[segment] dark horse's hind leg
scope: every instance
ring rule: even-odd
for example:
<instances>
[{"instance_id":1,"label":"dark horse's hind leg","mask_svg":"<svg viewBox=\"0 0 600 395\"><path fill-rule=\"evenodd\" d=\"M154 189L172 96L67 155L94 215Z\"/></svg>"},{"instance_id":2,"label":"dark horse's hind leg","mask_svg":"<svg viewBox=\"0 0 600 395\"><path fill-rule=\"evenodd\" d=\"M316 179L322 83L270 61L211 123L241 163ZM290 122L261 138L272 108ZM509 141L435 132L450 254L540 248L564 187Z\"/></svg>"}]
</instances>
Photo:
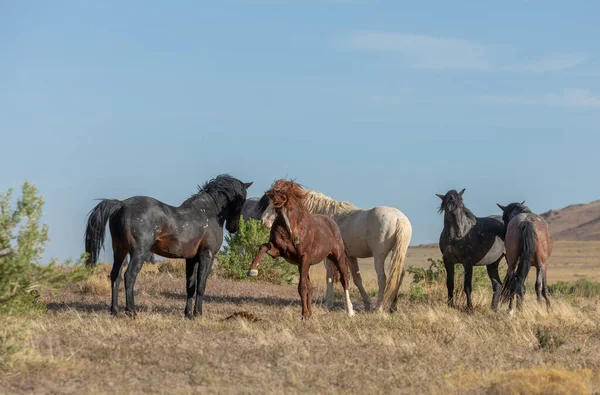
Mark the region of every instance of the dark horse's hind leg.
<instances>
[{"instance_id":1,"label":"dark horse's hind leg","mask_svg":"<svg viewBox=\"0 0 600 395\"><path fill-rule=\"evenodd\" d=\"M499 275L498 270L499 263L502 257L490 265L486 266L488 274L492 284L493 294L491 307L493 311L497 311L501 292L502 287L502 283Z\"/></svg>"},{"instance_id":2,"label":"dark horse's hind leg","mask_svg":"<svg viewBox=\"0 0 600 395\"><path fill-rule=\"evenodd\" d=\"M111 314L116 315L118 314L118 293L121 280L121 276L122 268L126 258L128 252L113 245L113 249L114 251L113 255L114 259L112 269L110 274L111 282L112 297L111 310Z\"/></svg>"},{"instance_id":3,"label":"dark horse's hind leg","mask_svg":"<svg viewBox=\"0 0 600 395\"><path fill-rule=\"evenodd\" d=\"M444 258L444 263L446 270L447 277L446 281L447 285L448 298L447 300L448 306L453 307L454 305L454 262L450 262L450 261Z\"/></svg>"},{"instance_id":4,"label":"dark horse's hind leg","mask_svg":"<svg viewBox=\"0 0 600 395\"><path fill-rule=\"evenodd\" d=\"M197 266L198 261L197 257L193 257L195 258L186 259L186 291L187 295L185 311L185 315L188 319L193 317L192 311L194 297L196 290L196 280L197 272L198 264Z\"/></svg>"},{"instance_id":5,"label":"dark horse's hind leg","mask_svg":"<svg viewBox=\"0 0 600 395\"><path fill-rule=\"evenodd\" d=\"M464 291L466 296L467 302L467 311L472 313L473 309L472 301L471 297L472 285L473 265L469 264L463 264L465 272L464 277Z\"/></svg>"},{"instance_id":6,"label":"dark horse's hind leg","mask_svg":"<svg viewBox=\"0 0 600 395\"><path fill-rule=\"evenodd\" d=\"M130 254L130 261L127 269L125 273L126 304L126 313L135 317L136 313L136 309L134 299L134 287L136 279L143 265L144 258L146 254L135 251Z\"/></svg>"}]
</instances>

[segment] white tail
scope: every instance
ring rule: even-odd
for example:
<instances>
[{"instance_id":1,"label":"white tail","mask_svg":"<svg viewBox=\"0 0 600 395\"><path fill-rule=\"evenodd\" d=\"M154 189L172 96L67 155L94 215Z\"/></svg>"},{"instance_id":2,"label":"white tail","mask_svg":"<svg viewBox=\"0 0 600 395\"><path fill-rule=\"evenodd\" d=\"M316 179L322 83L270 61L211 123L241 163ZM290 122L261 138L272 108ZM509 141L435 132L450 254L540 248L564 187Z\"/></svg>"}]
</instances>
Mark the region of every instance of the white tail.
<instances>
[{"instance_id":1,"label":"white tail","mask_svg":"<svg viewBox=\"0 0 600 395\"><path fill-rule=\"evenodd\" d=\"M412 227L410 222L407 217L403 215L396 221L396 230L395 234L396 242L394 247L391 251L390 264L390 271L387 280L381 307L382 311L389 311L395 303L402 281L404 268L404 264L408 248L412 235Z\"/></svg>"}]
</instances>

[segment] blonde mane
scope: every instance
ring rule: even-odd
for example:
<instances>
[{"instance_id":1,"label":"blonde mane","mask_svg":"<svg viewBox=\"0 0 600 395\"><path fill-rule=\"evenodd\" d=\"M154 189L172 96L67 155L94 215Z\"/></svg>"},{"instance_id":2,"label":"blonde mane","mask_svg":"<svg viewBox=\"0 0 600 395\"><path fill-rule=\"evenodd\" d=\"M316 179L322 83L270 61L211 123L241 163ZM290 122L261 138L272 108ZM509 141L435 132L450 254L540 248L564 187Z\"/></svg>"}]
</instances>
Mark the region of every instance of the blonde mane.
<instances>
[{"instance_id":1,"label":"blonde mane","mask_svg":"<svg viewBox=\"0 0 600 395\"><path fill-rule=\"evenodd\" d=\"M329 216L340 215L359 209L356 206L348 202L338 201L319 192L311 190L306 190L306 196L303 201L305 205L311 213L322 214Z\"/></svg>"}]
</instances>

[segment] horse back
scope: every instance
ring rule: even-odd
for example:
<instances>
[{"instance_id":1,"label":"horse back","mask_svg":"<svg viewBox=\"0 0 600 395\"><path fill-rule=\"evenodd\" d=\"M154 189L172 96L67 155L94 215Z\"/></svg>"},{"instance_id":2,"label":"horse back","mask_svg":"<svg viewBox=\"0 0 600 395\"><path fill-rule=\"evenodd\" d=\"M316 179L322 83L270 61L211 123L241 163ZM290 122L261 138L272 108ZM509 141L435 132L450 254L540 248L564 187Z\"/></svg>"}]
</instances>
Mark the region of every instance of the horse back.
<instances>
[{"instance_id":1,"label":"horse back","mask_svg":"<svg viewBox=\"0 0 600 395\"><path fill-rule=\"evenodd\" d=\"M522 225L527 222L533 225L535 242L535 256L536 264L546 262L551 254L553 247L553 242L551 232L548 223L539 215L531 213L523 213L514 217L509 223L506 230L506 245L507 257L511 257L515 259L519 254L521 243L521 239Z\"/></svg>"}]
</instances>

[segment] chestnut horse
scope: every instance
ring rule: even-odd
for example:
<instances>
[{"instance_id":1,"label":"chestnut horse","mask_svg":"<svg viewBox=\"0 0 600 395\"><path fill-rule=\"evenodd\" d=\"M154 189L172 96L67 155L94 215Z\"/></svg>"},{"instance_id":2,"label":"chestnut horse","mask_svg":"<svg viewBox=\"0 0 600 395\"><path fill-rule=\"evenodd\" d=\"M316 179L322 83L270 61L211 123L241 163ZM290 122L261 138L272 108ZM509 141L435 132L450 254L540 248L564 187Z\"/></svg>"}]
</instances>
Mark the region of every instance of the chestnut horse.
<instances>
[{"instance_id":1,"label":"chestnut horse","mask_svg":"<svg viewBox=\"0 0 600 395\"><path fill-rule=\"evenodd\" d=\"M503 212L503 221L506 227L505 247L508 269L502 292L502 298L503 302L509 301L509 311L513 313L513 301L515 294L517 298L517 309L520 309L525 292L525 283L531 266L536 267L537 271L535 287L538 302L542 304L542 295L545 300L547 309L551 308L548 297L547 278L547 261L552 251L553 243L551 233L547 222L540 216L534 213L522 203L512 203L507 206L497 205Z\"/></svg>"},{"instance_id":2,"label":"chestnut horse","mask_svg":"<svg viewBox=\"0 0 600 395\"><path fill-rule=\"evenodd\" d=\"M298 265L300 276L298 290L302 303L302 319L309 319L312 314L312 297L313 287L310 281L309 274L310 266L322 262L326 257L334 264L339 272L346 299L346 312L350 317L354 315L353 307L350 299L348 287L349 274L346 258L346 248L339 228L333 220L324 215L310 214L303 202L307 192L297 183L281 179L274 182L266 194L276 213L276 218L271 227L269 242L261 245L258 254L254 259L248 273L249 277L258 275L258 267L265 253L274 258L281 256L290 263Z\"/></svg>"}]
</instances>

